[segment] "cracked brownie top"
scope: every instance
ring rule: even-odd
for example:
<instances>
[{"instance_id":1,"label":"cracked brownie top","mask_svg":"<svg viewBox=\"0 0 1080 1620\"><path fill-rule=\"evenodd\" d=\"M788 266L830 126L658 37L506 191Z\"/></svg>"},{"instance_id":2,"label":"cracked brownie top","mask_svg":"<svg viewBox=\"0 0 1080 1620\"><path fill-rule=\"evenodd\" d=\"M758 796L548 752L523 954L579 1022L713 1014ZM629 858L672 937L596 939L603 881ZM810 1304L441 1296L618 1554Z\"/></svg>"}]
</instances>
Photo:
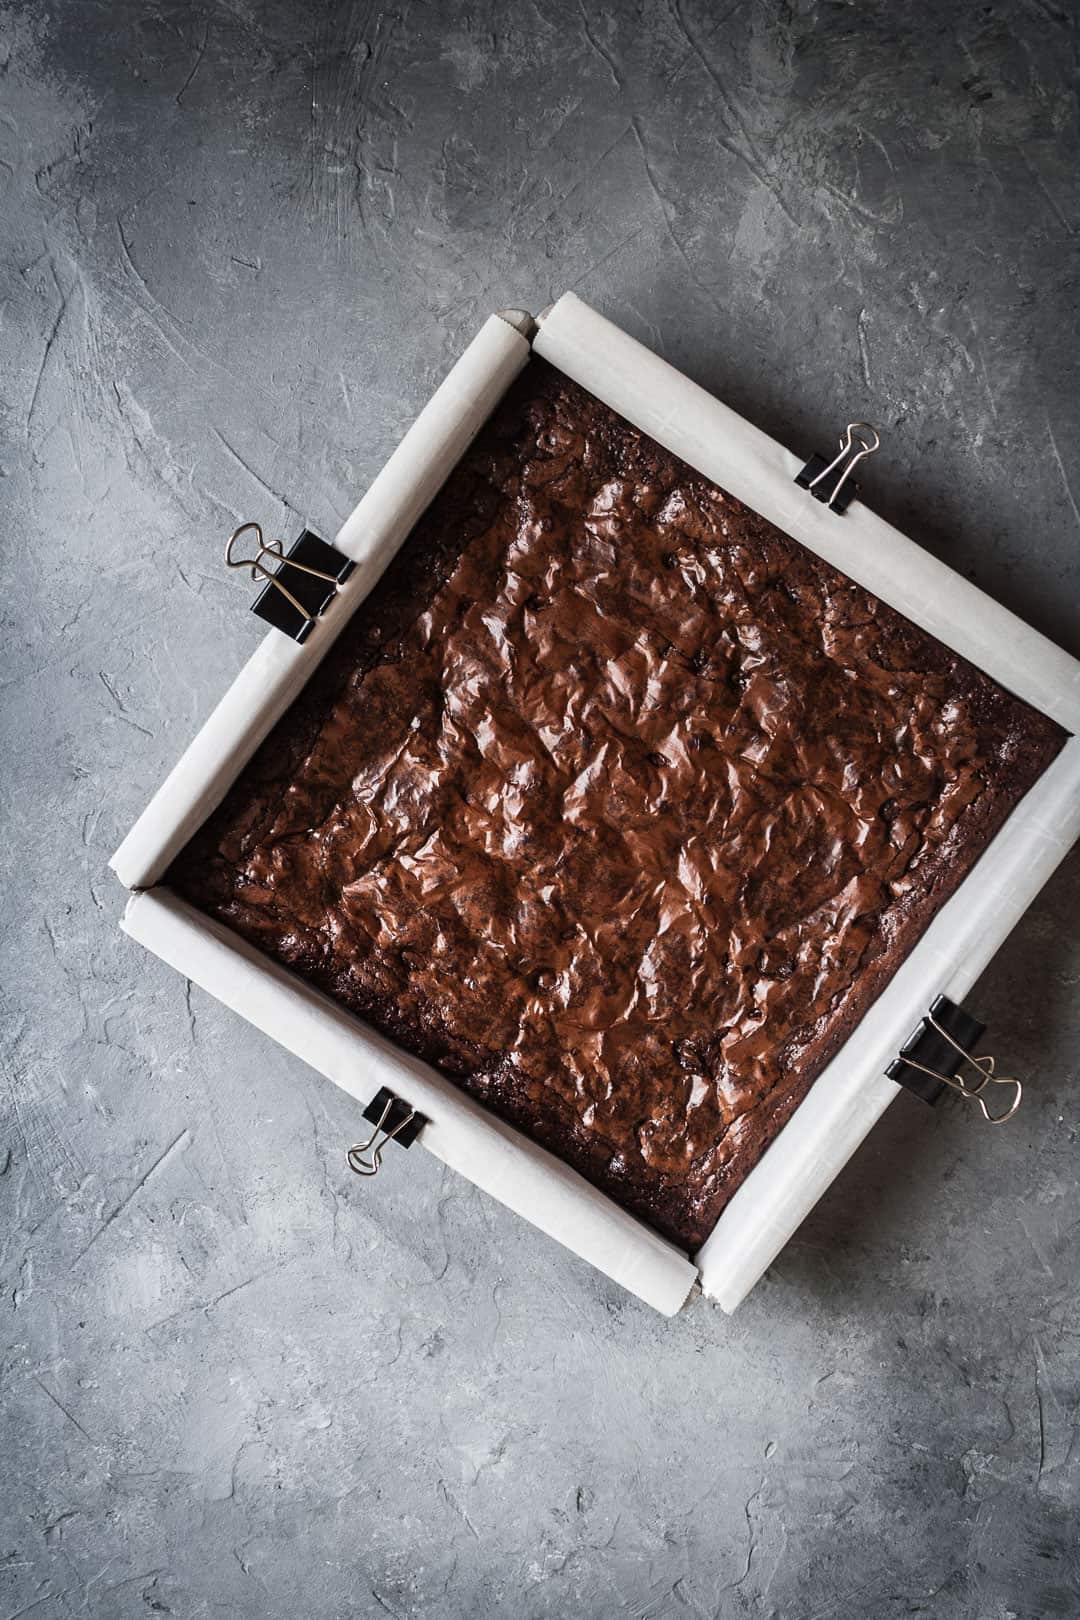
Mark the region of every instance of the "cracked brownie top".
<instances>
[{"instance_id":1,"label":"cracked brownie top","mask_svg":"<svg viewBox=\"0 0 1080 1620\"><path fill-rule=\"evenodd\" d=\"M182 893L434 1065L678 1243L692 1249L1005 818L1064 743L1062 730L666 451L536 358L446 484L307 689L173 868L168 880Z\"/></svg>"}]
</instances>

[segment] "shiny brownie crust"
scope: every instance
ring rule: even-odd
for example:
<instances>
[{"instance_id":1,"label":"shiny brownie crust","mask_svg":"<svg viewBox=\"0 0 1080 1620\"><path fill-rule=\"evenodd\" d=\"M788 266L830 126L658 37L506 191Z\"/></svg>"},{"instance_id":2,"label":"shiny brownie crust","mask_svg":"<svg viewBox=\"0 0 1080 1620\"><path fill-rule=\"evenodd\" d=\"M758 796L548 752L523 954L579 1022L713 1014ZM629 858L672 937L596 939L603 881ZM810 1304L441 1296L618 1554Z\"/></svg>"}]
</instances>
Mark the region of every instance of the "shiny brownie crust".
<instances>
[{"instance_id":1,"label":"shiny brownie crust","mask_svg":"<svg viewBox=\"0 0 1080 1620\"><path fill-rule=\"evenodd\" d=\"M176 890L446 1074L680 1246L692 1250L1010 812L1064 744L1064 731L684 464L543 362L533 359L317 673L167 877Z\"/></svg>"}]
</instances>

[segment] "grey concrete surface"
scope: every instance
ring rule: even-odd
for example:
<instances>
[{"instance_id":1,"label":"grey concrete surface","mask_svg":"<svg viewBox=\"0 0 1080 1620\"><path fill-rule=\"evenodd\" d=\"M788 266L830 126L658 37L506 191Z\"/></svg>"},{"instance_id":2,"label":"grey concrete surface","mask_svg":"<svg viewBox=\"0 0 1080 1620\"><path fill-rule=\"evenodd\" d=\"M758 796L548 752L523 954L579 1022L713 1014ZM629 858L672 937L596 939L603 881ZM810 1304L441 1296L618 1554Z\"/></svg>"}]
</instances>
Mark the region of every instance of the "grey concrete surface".
<instances>
[{"instance_id":1,"label":"grey concrete surface","mask_svg":"<svg viewBox=\"0 0 1080 1620\"><path fill-rule=\"evenodd\" d=\"M1032 1081L1021 1117L1000 1134L903 1099L734 1319L701 1302L665 1323L416 1150L371 1186L350 1177L341 1157L357 1126L351 1101L121 938L108 855L258 638L242 589L222 576L221 537L242 517L333 530L486 313L574 289L792 447L809 451L852 414L886 431L867 496L882 512L1072 650L1080 653L1080 499L1078 19L1073 3L787 3L294 5L243 0L58 0L0 9L0 291L4 888L0 1174L0 1617L134 1617L745 1616L1038 1620L1080 1613L1077 1070L1080 867L1074 858L1037 903L970 1000L991 1018L997 1049Z\"/></svg>"}]
</instances>

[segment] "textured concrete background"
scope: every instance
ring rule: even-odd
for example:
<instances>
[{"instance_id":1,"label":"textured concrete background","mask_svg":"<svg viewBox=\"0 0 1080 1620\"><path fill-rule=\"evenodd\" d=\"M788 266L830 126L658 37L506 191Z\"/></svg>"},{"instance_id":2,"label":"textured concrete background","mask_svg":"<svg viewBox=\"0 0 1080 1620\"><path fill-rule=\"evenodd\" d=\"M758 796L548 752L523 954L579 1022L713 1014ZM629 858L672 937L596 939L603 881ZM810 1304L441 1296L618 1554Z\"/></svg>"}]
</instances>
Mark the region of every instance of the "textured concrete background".
<instances>
[{"instance_id":1,"label":"textured concrete background","mask_svg":"<svg viewBox=\"0 0 1080 1620\"><path fill-rule=\"evenodd\" d=\"M1080 652L1080 402L1075 275L1080 211L1077 9L1067 0L1006 4L570 4L256 5L253 0L63 0L0 12L0 317L5 908L0 1166L0 1616L266 1616L294 1620L383 1615L932 1617L1001 1620L1080 1614L1077 1071L1080 863L1065 867L970 999L1032 1086L1021 1117L1001 1134L903 1099L734 1320L700 1301L665 1323L416 1150L371 1186L347 1174L342 1151L357 1132L353 1103L121 938L108 855L258 638L245 591L222 575L221 539L241 517L333 531L484 315L501 305L539 307L570 286L795 449L820 448L849 413L880 422L887 442L868 479L873 505L1075 652Z\"/></svg>"}]
</instances>

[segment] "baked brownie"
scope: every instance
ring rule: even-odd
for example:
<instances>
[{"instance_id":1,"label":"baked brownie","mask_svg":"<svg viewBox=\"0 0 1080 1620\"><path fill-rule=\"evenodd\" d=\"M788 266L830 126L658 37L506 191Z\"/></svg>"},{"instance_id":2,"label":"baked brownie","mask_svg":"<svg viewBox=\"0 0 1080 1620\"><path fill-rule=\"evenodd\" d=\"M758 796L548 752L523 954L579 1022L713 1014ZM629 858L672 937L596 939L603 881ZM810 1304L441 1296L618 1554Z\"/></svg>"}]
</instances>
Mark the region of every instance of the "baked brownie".
<instances>
[{"instance_id":1,"label":"baked brownie","mask_svg":"<svg viewBox=\"0 0 1080 1620\"><path fill-rule=\"evenodd\" d=\"M682 1247L692 1250L1008 814L1065 742L1062 730L628 424L535 357L305 691L168 875L179 892L433 1065Z\"/></svg>"}]
</instances>

